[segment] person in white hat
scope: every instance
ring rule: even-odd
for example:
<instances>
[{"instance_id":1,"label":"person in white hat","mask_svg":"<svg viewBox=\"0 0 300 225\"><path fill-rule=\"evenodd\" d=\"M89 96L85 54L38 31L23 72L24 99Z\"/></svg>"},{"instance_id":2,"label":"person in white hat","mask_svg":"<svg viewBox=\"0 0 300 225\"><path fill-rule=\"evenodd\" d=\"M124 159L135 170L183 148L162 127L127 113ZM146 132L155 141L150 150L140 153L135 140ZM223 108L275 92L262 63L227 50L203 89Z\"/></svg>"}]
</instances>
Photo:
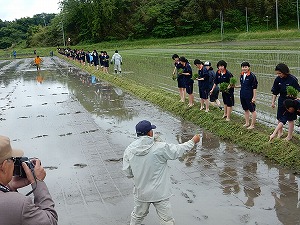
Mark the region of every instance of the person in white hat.
<instances>
[{"instance_id":1,"label":"person in white hat","mask_svg":"<svg viewBox=\"0 0 300 225\"><path fill-rule=\"evenodd\" d=\"M190 140L181 144L170 144L163 142L158 142L153 139L153 130L157 127L146 120L142 120L136 126L136 133L139 138L130 144L125 150L123 158L123 170L128 178L134 178L134 208L131 214L131 218L130 225L140 225L143 220L148 214L150 205L152 203L156 209L161 225L174 225L174 220L169 199L172 194L171 189L169 169L167 162L169 160L174 160L183 155L187 151L192 149L194 145L200 141L200 135L196 135Z\"/></svg>"},{"instance_id":2,"label":"person in white hat","mask_svg":"<svg viewBox=\"0 0 300 225\"><path fill-rule=\"evenodd\" d=\"M4 136L0 136L0 209L0 224L7 225L35 224L52 225L57 225L58 217L56 212L54 209L54 204L47 187L43 181L46 175L45 171L41 164L40 160L36 159L31 161L34 167L32 172L25 162L21 163L26 174L26 178L17 176L13 176L14 172L16 157L20 157L23 156L23 151L14 149L12 149L9 138ZM30 183L33 189L34 201L28 196L17 192L17 189L30 185Z\"/></svg>"}]
</instances>

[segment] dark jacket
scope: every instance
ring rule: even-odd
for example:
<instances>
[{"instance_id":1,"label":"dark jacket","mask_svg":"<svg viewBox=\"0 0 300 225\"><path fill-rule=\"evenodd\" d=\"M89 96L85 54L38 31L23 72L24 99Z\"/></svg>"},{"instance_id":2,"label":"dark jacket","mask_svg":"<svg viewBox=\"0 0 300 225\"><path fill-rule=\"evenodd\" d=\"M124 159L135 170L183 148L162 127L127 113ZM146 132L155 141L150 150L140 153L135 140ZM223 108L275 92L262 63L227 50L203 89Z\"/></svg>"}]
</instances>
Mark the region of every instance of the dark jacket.
<instances>
[{"instance_id":1,"label":"dark jacket","mask_svg":"<svg viewBox=\"0 0 300 225\"><path fill-rule=\"evenodd\" d=\"M240 78L240 83L241 87L240 92L240 98L244 98L251 99L253 98L253 90L256 89L257 89L258 83L257 79L254 73L253 73L249 71L246 76L244 81L244 78L243 80L244 75L245 74L241 73Z\"/></svg>"}]
</instances>

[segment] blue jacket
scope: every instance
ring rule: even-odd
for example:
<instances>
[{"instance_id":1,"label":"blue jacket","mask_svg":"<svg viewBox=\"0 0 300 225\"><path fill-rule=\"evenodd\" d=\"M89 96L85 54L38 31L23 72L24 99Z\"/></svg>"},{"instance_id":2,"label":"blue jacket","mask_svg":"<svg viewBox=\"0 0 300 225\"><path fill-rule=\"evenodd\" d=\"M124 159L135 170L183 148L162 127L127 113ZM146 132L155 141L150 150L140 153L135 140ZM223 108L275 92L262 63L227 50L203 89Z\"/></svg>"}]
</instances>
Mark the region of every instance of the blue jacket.
<instances>
[{"instance_id":1,"label":"blue jacket","mask_svg":"<svg viewBox=\"0 0 300 225\"><path fill-rule=\"evenodd\" d=\"M209 79L209 90L211 90L214 84L214 80L216 79L216 74L211 66L209 70L208 69ZM219 90L218 84L215 88L218 90Z\"/></svg>"},{"instance_id":2,"label":"blue jacket","mask_svg":"<svg viewBox=\"0 0 300 225\"><path fill-rule=\"evenodd\" d=\"M198 84L199 88L201 88L203 90L209 90L209 74L208 70L204 67L203 66L202 70L198 70L198 78L204 78L204 80L198 80Z\"/></svg>"},{"instance_id":3,"label":"blue jacket","mask_svg":"<svg viewBox=\"0 0 300 225\"><path fill-rule=\"evenodd\" d=\"M189 75L184 75L185 77L185 83L188 84L194 83L193 79L192 78L192 69L190 64L189 63L185 63L187 64L183 67L183 73L189 73Z\"/></svg>"},{"instance_id":4,"label":"blue jacket","mask_svg":"<svg viewBox=\"0 0 300 225\"><path fill-rule=\"evenodd\" d=\"M256 77L255 74L249 71L248 72L246 76L244 81L243 77L244 73L241 73L240 78L240 83L241 87L240 92L240 98L244 98L251 99L253 98L253 90L256 89L257 89L258 82Z\"/></svg>"}]
</instances>

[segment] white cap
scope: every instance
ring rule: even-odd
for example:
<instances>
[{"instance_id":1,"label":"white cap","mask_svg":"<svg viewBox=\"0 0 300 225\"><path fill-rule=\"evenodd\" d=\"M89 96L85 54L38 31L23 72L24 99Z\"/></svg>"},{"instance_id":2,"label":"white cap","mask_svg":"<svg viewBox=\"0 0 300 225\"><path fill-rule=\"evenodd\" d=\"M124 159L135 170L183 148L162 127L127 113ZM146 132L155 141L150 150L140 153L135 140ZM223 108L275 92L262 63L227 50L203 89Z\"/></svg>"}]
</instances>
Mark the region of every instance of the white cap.
<instances>
[{"instance_id":1,"label":"white cap","mask_svg":"<svg viewBox=\"0 0 300 225\"><path fill-rule=\"evenodd\" d=\"M204 64L204 66L211 66L211 63L209 61L205 61Z\"/></svg>"}]
</instances>

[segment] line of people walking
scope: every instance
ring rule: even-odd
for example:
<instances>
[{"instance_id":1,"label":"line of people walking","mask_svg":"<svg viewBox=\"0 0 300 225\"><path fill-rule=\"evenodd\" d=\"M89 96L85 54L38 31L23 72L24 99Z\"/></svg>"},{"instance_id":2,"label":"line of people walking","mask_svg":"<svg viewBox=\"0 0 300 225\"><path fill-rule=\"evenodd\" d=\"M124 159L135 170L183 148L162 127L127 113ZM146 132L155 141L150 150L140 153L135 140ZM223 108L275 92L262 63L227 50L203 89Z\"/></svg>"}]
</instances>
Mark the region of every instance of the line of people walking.
<instances>
[{"instance_id":1,"label":"line of people walking","mask_svg":"<svg viewBox=\"0 0 300 225\"><path fill-rule=\"evenodd\" d=\"M240 102L244 112L245 123L243 126L249 130L254 129L257 117L256 108L256 103L258 82L255 74L251 71L249 62L241 62L241 72L237 80L227 68L227 62L223 60L217 61L217 70L215 73L209 61L203 62L198 59L194 59L194 65L197 69L197 73L193 74L192 66L185 57L179 57L176 53L171 57L174 61L173 79L177 81L180 98L180 102L185 102L186 94L188 95L188 108L194 107L193 83L197 80L199 89L200 101L200 110L204 110L209 113L209 105L211 104L217 107L224 112L222 117L227 121L231 121L231 114L235 103L234 96L234 88L240 88ZM288 121L288 134L285 140L291 140L294 129L294 122L297 118L297 114L300 115L300 99L297 99L297 94L300 90L298 79L290 73L288 66L283 63L279 63L275 68L277 76L274 81L272 89L272 101L271 106L275 109L275 101L278 95L277 119L278 125L270 136L270 141L274 140L276 134L279 139L283 134L283 127ZM222 92L223 108L218 97L220 92ZM296 94L292 95L288 93L289 89L294 89ZM237 83L239 78L239 85Z\"/></svg>"},{"instance_id":2,"label":"line of people walking","mask_svg":"<svg viewBox=\"0 0 300 225\"><path fill-rule=\"evenodd\" d=\"M107 52L108 51L101 51L100 54L96 50L90 51L85 52L83 49L79 50L78 49L62 48L58 48L58 52L63 55L67 57L77 61L84 65L94 66L97 70L101 69L101 71L105 73L109 73L109 65L112 64L114 65L114 73L116 74L120 74L122 70L121 71L121 66L123 62L122 57L119 53L117 49L111 58L110 57Z\"/></svg>"}]
</instances>

